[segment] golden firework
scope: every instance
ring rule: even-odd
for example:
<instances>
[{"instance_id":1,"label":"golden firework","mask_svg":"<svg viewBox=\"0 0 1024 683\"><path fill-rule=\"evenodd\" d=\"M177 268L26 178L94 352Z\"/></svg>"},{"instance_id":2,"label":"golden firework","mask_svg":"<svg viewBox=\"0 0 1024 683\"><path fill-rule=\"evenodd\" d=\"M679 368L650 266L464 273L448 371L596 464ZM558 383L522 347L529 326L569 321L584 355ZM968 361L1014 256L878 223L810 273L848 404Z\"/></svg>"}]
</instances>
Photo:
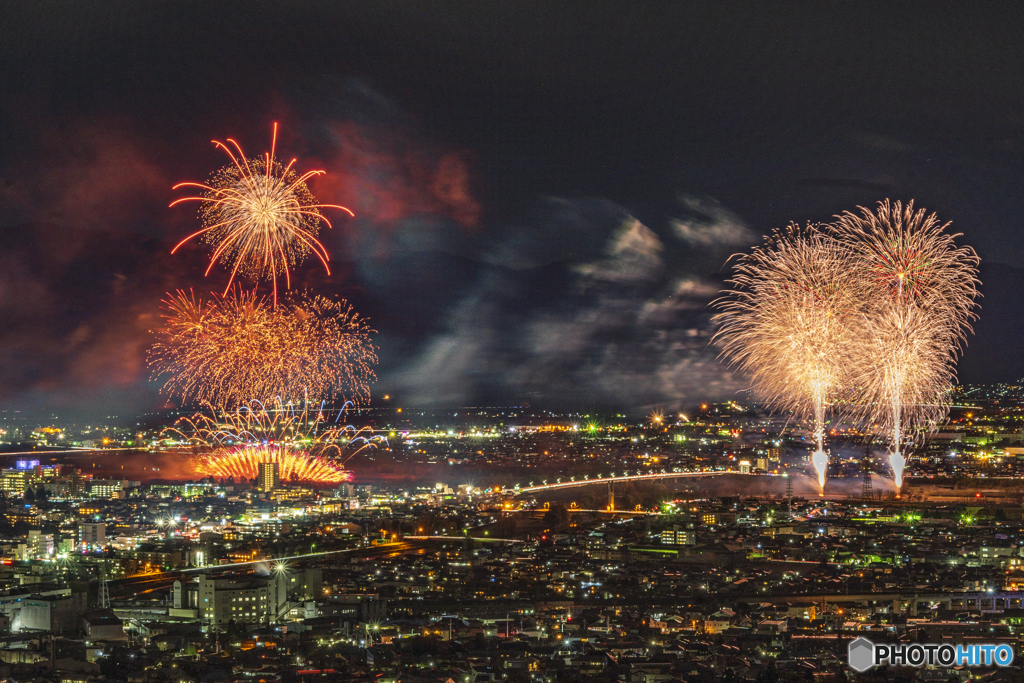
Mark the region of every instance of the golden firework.
<instances>
[{"instance_id":1,"label":"golden firework","mask_svg":"<svg viewBox=\"0 0 1024 683\"><path fill-rule=\"evenodd\" d=\"M972 248L955 244L960 235L945 232L949 224L941 224L936 215L908 204L880 202L875 212L859 206L860 214L844 212L832 227L835 238L851 247L851 271L864 282L859 323L862 332L855 336L857 376L852 380L857 389L862 421L879 427L889 435L891 463L897 488L902 484L902 471L907 459L902 445L930 431L948 410L948 393L955 381L955 363L975 315L979 258Z\"/></svg>"},{"instance_id":2,"label":"golden firework","mask_svg":"<svg viewBox=\"0 0 1024 683\"><path fill-rule=\"evenodd\" d=\"M344 206L317 203L307 185L308 179L326 173L319 169L300 174L293 170L297 160L293 159L286 165L275 159L277 124L274 123L271 150L260 157L248 158L235 140L228 138L226 143L213 141L214 145L227 153L232 163L215 173L207 183L182 182L172 188L192 187L203 191L200 196L183 197L171 203L171 207L186 201L201 201L202 229L188 236L174 247L172 254L191 239L202 236L214 249L206 275L218 261L230 268L231 272L225 295L238 274L272 281L275 302L277 295L277 277L285 276L286 288L290 288L290 267L302 263L312 252L330 275L328 252L317 237L321 224L331 225L320 209L334 208L353 214Z\"/></svg>"},{"instance_id":3,"label":"golden firework","mask_svg":"<svg viewBox=\"0 0 1024 683\"><path fill-rule=\"evenodd\" d=\"M716 336L731 363L750 375L753 386L772 407L789 410L813 422L817 449L811 458L823 486L827 457L823 450L825 410L870 428L881 428L890 438L890 461L898 489L906 461L903 444L928 432L946 412L948 392L955 380L955 363L975 315L978 257L970 247L960 247L934 214L884 200L875 212L860 207L860 214L844 213L832 225L800 230L792 226L739 260L729 295L716 302L722 312L715 317L721 326Z\"/></svg>"},{"instance_id":4,"label":"golden firework","mask_svg":"<svg viewBox=\"0 0 1024 683\"><path fill-rule=\"evenodd\" d=\"M183 418L162 434L164 446L187 445L198 452L193 459L194 472L202 476L229 477L248 480L258 477L260 463L277 463L282 481L321 483L336 483L352 480L352 473L343 467L349 459L365 449L387 444L385 437L374 435L371 429L339 424L344 413L340 411L333 421L326 415L323 404L313 408L307 401L296 404L279 401L266 405L257 401L251 401L232 412L221 412L212 408L188 418Z\"/></svg>"},{"instance_id":5,"label":"golden firework","mask_svg":"<svg viewBox=\"0 0 1024 683\"><path fill-rule=\"evenodd\" d=\"M166 377L163 390L184 402L199 401L230 408L254 396L290 400L344 397L358 404L369 399L369 384L376 379L372 366L378 361L371 339L374 330L347 303L320 296L293 295L286 298L276 307L265 297L233 288L227 295L215 296L205 302L190 292L179 291L164 300L164 322L147 357L154 377Z\"/></svg>"},{"instance_id":6,"label":"golden firework","mask_svg":"<svg viewBox=\"0 0 1024 683\"><path fill-rule=\"evenodd\" d=\"M827 461L824 446L826 410L841 397L851 360L850 353L858 296L858 283L850 278L846 266L849 259L845 246L817 228L791 225L767 238L766 244L739 258L728 294L714 303L722 311L714 317L720 326L715 338L728 361L750 377L754 389L770 407L791 412L812 423L817 449L812 459L823 487Z\"/></svg>"},{"instance_id":7,"label":"golden firework","mask_svg":"<svg viewBox=\"0 0 1024 683\"><path fill-rule=\"evenodd\" d=\"M195 462L194 468L197 475L224 478L231 477L237 480L250 480L258 477L260 464L269 463L278 464L280 481L328 484L353 481L353 474L331 462L312 456L302 451L296 451L280 445L247 444L234 448L210 453L200 457Z\"/></svg>"}]
</instances>

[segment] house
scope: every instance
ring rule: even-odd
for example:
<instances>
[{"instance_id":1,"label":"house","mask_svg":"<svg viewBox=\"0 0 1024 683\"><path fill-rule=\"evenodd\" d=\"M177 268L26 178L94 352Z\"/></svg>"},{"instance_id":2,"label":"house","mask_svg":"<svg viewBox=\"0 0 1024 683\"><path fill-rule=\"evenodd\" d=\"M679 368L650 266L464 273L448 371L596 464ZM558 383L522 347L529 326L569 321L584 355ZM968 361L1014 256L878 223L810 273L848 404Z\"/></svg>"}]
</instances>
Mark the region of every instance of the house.
<instances>
[{"instance_id":1,"label":"house","mask_svg":"<svg viewBox=\"0 0 1024 683\"><path fill-rule=\"evenodd\" d=\"M736 615L734 611L728 608L724 608L714 613L704 620L704 629L705 633L710 634L722 633L732 625L735 619Z\"/></svg>"}]
</instances>

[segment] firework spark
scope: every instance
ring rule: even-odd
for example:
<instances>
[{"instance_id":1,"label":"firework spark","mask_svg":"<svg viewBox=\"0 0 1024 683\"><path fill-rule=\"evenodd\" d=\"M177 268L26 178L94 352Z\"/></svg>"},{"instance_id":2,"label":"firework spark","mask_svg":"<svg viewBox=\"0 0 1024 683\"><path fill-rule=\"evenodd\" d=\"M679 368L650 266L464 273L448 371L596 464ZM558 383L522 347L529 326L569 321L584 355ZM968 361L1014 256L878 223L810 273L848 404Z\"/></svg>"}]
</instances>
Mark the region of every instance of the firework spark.
<instances>
[{"instance_id":1,"label":"firework spark","mask_svg":"<svg viewBox=\"0 0 1024 683\"><path fill-rule=\"evenodd\" d=\"M819 485L823 493L827 471L828 455L820 448L812 454L812 464L818 475Z\"/></svg>"},{"instance_id":2,"label":"firework spark","mask_svg":"<svg viewBox=\"0 0 1024 683\"><path fill-rule=\"evenodd\" d=\"M224 295L238 274L251 276L258 280L266 279L272 281L275 302L277 297L277 277L284 275L286 288L290 288L290 267L301 264L312 252L330 275L328 252L317 237L321 224L332 225L320 210L331 208L354 214L343 206L317 203L306 183L311 178L326 173L319 169L300 174L293 170L296 158L285 165L275 158L277 127L274 123L271 151L258 158L246 157L239 144L229 137L226 143L213 141L214 146L226 152L232 163L215 173L207 183L182 182L172 189L187 187L200 189L201 195L180 198L171 203L171 207L186 201L201 201L200 213L204 227L187 237L174 247L172 254L188 241L200 236L215 247L206 274L220 261L232 271Z\"/></svg>"},{"instance_id":3,"label":"firework spark","mask_svg":"<svg viewBox=\"0 0 1024 683\"><path fill-rule=\"evenodd\" d=\"M817 228L792 226L769 237L765 245L740 258L729 294L715 302L721 312L714 317L720 326L715 338L730 363L750 376L754 389L770 407L790 411L813 424L816 449L812 459L823 488L828 459L824 449L826 410L840 396L849 366L849 353L858 296L845 266L849 256L842 244Z\"/></svg>"},{"instance_id":4,"label":"firework spark","mask_svg":"<svg viewBox=\"0 0 1024 683\"><path fill-rule=\"evenodd\" d=\"M250 480L258 476L260 463L278 463L281 481L302 482L329 484L353 481L352 473L338 466L334 463L317 458L301 451L295 451L279 445L246 444L229 450L208 454L199 459L195 466L196 473L202 476L212 476L222 478L232 477L237 480Z\"/></svg>"},{"instance_id":5,"label":"firework spark","mask_svg":"<svg viewBox=\"0 0 1024 683\"><path fill-rule=\"evenodd\" d=\"M252 401L232 412L222 413L212 409L181 420L162 435L165 445L188 444L197 453L193 461L194 471L201 476L230 477L246 480L257 478L260 463L278 463L282 481L330 484L352 480L352 473L345 469L345 462L365 449L388 444L384 437L374 435L371 429L338 424L343 411L331 422L324 413L324 403L312 411L308 402L303 402L300 407L279 401L267 406L257 401Z\"/></svg>"},{"instance_id":6,"label":"firework spark","mask_svg":"<svg viewBox=\"0 0 1024 683\"><path fill-rule=\"evenodd\" d=\"M369 385L375 378L373 367L377 360L368 323L345 302L319 296L291 295L275 308L267 298L233 288L228 294L203 301L190 292L179 291L164 300L164 325L148 355L154 378L166 376L163 390L185 401L201 401L224 407L238 405L251 396L287 399L344 397L358 403L369 399Z\"/></svg>"},{"instance_id":7,"label":"firework spark","mask_svg":"<svg viewBox=\"0 0 1024 683\"><path fill-rule=\"evenodd\" d=\"M903 451L904 443L932 429L948 408L946 397L955 380L954 365L970 328L976 306L978 257L971 247L958 247L955 239L961 235L946 233L947 224L941 224L934 213L914 209L912 200L905 206L885 200L874 212L859 206L860 214L847 212L838 217L833 227L835 238L851 248L851 271L864 281L863 313L859 317L862 333L856 336L859 375L854 379L864 422L878 425L890 435L890 461L898 491L900 486L907 458Z\"/></svg>"}]
</instances>

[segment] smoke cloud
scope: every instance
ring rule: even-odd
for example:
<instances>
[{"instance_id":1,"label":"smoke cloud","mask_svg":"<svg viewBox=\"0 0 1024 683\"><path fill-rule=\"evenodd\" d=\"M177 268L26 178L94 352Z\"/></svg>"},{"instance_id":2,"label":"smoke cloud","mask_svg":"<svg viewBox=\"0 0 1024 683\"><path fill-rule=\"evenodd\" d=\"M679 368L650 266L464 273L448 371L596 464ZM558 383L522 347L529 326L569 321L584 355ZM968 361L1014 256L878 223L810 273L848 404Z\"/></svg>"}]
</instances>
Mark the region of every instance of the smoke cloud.
<instances>
[{"instance_id":1,"label":"smoke cloud","mask_svg":"<svg viewBox=\"0 0 1024 683\"><path fill-rule=\"evenodd\" d=\"M718 252L723 244L733 246L752 233L736 217L719 206L685 237L674 229L661 236L617 205L603 201L558 199L550 201L547 232L533 227L513 228L484 253L481 260L494 266L485 269L475 286L450 309L445 328L426 342L414 357L384 379L413 404L456 403L499 399L591 407L663 405L674 409L695 401L730 396L745 386L716 360L716 352L708 346L712 330L707 305L720 288ZM586 246L571 248L577 236L586 236ZM687 207L705 210L711 204L693 201Z\"/></svg>"}]
</instances>

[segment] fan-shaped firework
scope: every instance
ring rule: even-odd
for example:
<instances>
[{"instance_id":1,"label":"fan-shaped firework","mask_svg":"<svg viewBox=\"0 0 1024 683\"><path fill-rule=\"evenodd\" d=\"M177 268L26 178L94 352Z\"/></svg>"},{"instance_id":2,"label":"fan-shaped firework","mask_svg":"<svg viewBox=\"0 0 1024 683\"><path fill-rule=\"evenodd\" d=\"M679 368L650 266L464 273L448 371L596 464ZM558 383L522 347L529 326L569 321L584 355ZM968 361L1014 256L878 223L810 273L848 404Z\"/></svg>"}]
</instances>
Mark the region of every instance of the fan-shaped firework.
<instances>
[{"instance_id":1,"label":"fan-shaped firework","mask_svg":"<svg viewBox=\"0 0 1024 683\"><path fill-rule=\"evenodd\" d=\"M322 404L313 412L304 401L300 408L277 400L269 407L257 401L252 401L232 412L219 413L213 409L181 420L163 434L165 445L185 444L198 451L193 462L195 472L203 476L230 477L249 479L257 477L260 463L279 463L281 480L317 483L336 483L352 480L352 473L343 467L348 459L365 449L388 443L384 437L374 435L371 429L338 424L344 412L340 412L333 422L326 418Z\"/></svg>"},{"instance_id":2,"label":"fan-shaped firework","mask_svg":"<svg viewBox=\"0 0 1024 683\"><path fill-rule=\"evenodd\" d=\"M277 127L274 123L271 151L258 158L247 158L236 140L228 138L226 144L214 140L214 145L227 153L232 163L214 174L207 183L182 182L172 188L192 187L202 191L202 195L180 198L170 206L189 201L201 202L202 229L188 236L172 249L173 253L191 239L200 236L215 248L206 274L219 261L232 270L225 295L238 273L272 281L276 302L278 276L285 275L286 287L290 287L290 266L299 264L312 252L330 274L327 250L317 239L321 223L332 226L320 209L333 208L353 214L343 206L316 203L305 182L312 177L323 174L322 170L309 171L301 175L294 171L295 159L284 165L275 158Z\"/></svg>"},{"instance_id":3,"label":"fan-shaped firework","mask_svg":"<svg viewBox=\"0 0 1024 683\"><path fill-rule=\"evenodd\" d=\"M849 212L837 217L833 235L850 248L852 273L864 282L865 293L859 318L863 333L856 335L857 376L854 380L864 421L887 432L890 438L890 459L897 488L901 485L906 457L902 451L904 440L929 429L947 412L946 397L955 379L954 363L966 337L976 304L978 257L971 247L957 247L955 239L961 235L948 233L934 213L885 200L874 213L861 206L859 215Z\"/></svg>"},{"instance_id":4,"label":"fan-shaped firework","mask_svg":"<svg viewBox=\"0 0 1024 683\"><path fill-rule=\"evenodd\" d=\"M353 481L352 473L329 461L314 457L305 452L292 450L280 445L248 444L229 449L208 454L196 460L195 471L198 475L222 478L232 477L237 480L250 480L258 477L260 463L275 463L279 465L279 474L281 481L287 482L291 481L322 484L332 484Z\"/></svg>"},{"instance_id":5,"label":"fan-shaped firework","mask_svg":"<svg viewBox=\"0 0 1024 683\"><path fill-rule=\"evenodd\" d=\"M372 367L377 361L368 323L345 302L318 296L290 296L275 308L267 298L233 289L225 296L214 296L207 302L181 290L165 299L165 323L148 357L154 377L167 376L164 390L186 402L194 399L229 408L252 396L317 399L341 396L358 403L369 399L368 385L376 378Z\"/></svg>"},{"instance_id":6,"label":"fan-shaped firework","mask_svg":"<svg viewBox=\"0 0 1024 683\"><path fill-rule=\"evenodd\" d=\"M715 304L723 311L714 317L721 325L715 339L721 343L722 353L731 363L750 376L754 388L770 407L793 411L797 416L812 422L817 449L813 459L822 487L827 465L824 443L826 408L841 391L850 360L848 353L857 302L856 283L850 279L847 267L847 251L840 243L813 227L801 228L791 225L784 231L775 233L764 246L756 248L738 262L731 292Z\"/></svg>"}]
</instances>

